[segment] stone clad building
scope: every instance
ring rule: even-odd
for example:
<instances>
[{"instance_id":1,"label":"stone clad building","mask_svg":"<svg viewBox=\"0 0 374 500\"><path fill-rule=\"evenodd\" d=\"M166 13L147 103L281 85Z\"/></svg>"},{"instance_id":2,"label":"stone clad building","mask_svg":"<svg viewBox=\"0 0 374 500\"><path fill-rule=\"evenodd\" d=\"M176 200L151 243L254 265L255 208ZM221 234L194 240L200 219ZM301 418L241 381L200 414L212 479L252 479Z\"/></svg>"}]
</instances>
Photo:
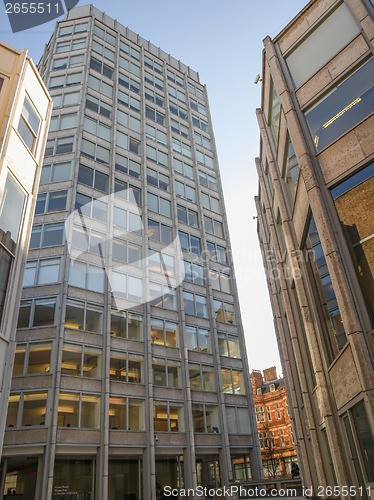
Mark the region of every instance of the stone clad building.
<instances>
[{"instance_id":1,"label":"stone clad building","mask_svg":"<svg viewBox=\"0 0 374 500\"><path fill-rule=\"evenodd\" d=\"M50 97L37 70L25 49L21 52L0 42L0 457L2 448L7 412L7 404L11 380L14 354L17 317L32 220L52 104Z\"/></svg>"},{"instance_id":2,"label":"stone clad building","mask_svg":"<svg viewBox=\"0 0 374 500\"><path fill-rule=\"evenodd\" d=\"M38 67L53 99L53 109L35 213L18 322L16 355L5 436L0 491L15 493L25 499L150 500L161 498L163 487L212 487L261 478L261 463L250 382L220 178L206 90L195 71L90 5L71 9L66 18L57 25Z\"/></svg>"},{"instance_id":3,"label":"stone clad building","mask_svg":"<svg viewBox=\"0 0 374 500\"><path fill-rule=\"evenodd\" d=\"M251 377L257 425L259 436L261 453L265 478L287 477L291 475L292 462L298 463L294 436L288 404L284 378L277 376L276 366L262 370L263 374L258 370L252 370Z\"/></svg>"},{"instance_id":4,"label":"stone clad building","mask_svg":"<svg viewBox=\"0 0 374 500\"><path fill-rule=\"evenodd\" d=\"M374 178L374 112L373 3L365 0L312 0L273 40L266 36L264 42L261 108L257 114L261 134L260 157L256 161L259 178L259 193L256 199L258 214L258 234L267 275L277 337L284 373L288 381L290 412L295 421L300 451L299 458L306 486L351 485L356 498L368 498L368 487L374 482L373 395L374 249Z\"/></svg>"}]
</instances>

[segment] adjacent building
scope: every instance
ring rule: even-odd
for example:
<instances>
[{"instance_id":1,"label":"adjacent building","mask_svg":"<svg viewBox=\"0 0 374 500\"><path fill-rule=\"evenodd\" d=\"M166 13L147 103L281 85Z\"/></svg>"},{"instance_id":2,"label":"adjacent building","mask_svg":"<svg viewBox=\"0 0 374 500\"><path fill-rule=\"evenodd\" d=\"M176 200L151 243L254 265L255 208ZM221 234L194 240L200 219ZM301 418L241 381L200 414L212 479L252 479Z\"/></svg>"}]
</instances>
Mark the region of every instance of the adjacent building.
<instances>
[{"instance_id":1,"label":"adjacent building","mask_svg":"<svg viewBox=\"0 0 374 500\"><path fill-rule=\"evenodd\" d=\"M252 370L251 374L251 378L257 425L259 436L261 453L265 478L291 477L292 471L292 463L298 463L294 436L287 398L284 377L278 377L276 367L271 367L263 370L263 374L258 370Z\"/></svg>"},{"instance_id":2,"label":"adjacent building","mask_svg":"<svg viewBox=\"0 0 374 500\"><path fill-rule=\"evenodd\" d=\"M90 5L72 9L58 25L44 51L39 67L54 102L35 212L18 321L16 354L5 436L0 491L43 500L70 498L156 500L166 485L176 488L203 486L211 487L261 478L261 462L250 381L231 256L226 217L206 89L196 72Z\"/></svg>"},{"instance_id":3,"label":"adjacent building","mask_svg":"<svg viewBox=\"0 0 374 500\"><path fill-rule=\"evenodd\" d=\"M273 40L266 36L264 42L261 107L257 114L261 134L260 157L256 161L259 178L259 193L256 199L258 214L258 233L269 287L280 354L287 383L290 412L297 428L299 464L307 487L350 486L353 496L366 499L371 494L367 488L374 482L373 401L373 359L374 284L373 280L374 160L374 112L373 3L365 0L328 1L312 0Z\"/></svg>"},{"instance_id":4,"label":"adjacent building","mask_svg":"<svg viewBox=\"0 0 374 500\"><path fill-rule=\"evenodd\" d=\"M26 50L20 52L0 42L0 457L2 447L7 411L7 404L12 374L17 318L32 220L52 104L48 92Z\"/></svg>"}]
</instances>

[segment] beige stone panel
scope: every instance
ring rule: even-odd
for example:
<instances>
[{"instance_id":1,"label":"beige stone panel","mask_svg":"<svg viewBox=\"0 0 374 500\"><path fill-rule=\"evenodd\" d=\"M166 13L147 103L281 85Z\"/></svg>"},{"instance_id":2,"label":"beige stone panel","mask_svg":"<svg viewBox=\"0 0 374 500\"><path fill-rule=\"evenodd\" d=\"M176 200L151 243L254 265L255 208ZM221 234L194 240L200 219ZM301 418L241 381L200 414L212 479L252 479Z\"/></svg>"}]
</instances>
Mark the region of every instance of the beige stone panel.
<instances>
[{"instance_id":1,"label":"beige stone panel","mask_svg":"<svg viewBox=\"0 0 374 500\"><path fill-rule=\"evenodd\" d=\"M368 157L373 154L374 150L374 144L373 140L374 134L374 116L371 116L356 129L355 132L358 142L359 142L365 157Z\"/></svg>"},{"instance_id":2,"label":"beige stone panel","mask_svg":"<svg viewBox=\"0 0 374 500\"><path fill-rule=\"evenodd\" d=\"M337 409L339 409L347 403L358 394L361 392L361 386L350 346L348 346L334 365L329 372L331 384L335 398Z\"/></svg>"},{"instance_id":3,"label":"beige stone panel","mask_svg":"<svg viewBox=\"0 0 374 500\"><path fill-rule=\"evenodd\" d=\"M134 384L130 383L120 382L111 381L110 386L110 394L117 396L126 396L133 397L131 396L141 397L145 397L145 386L141 384Z\"/></svg>"},{"instance_id":4,"label":"beige stone panel","mask_svg":"<svg viewBox=\"0 0 374 500\"><path fill-rule=\"evenodd\" d=\"M92 392L101 393L101 380L90 379L86 378L74 377L64 376L64 374L61 378L61 391L68 390L80 391L87 392Z\"/></svg>"},{"instance_id":5,"label":"beige stone panel","mask_svg":"<svg viewBox=\"0 0 374 500\"><path fill-rule=\"evenodd\" d=\"M252 436L248 435L229 435L229 439L230 447L233 446L252 446L253 444Z\"/></svg>"},{"instance_id":6,"label":"beige stone panel","mask_svg":"<svg viewBox=\"0 0 374 500\"><path fill-rule=\"evenodd\" d=\"M335 0L322 0L311 6L304 15L302 19L297 19L295 23L286 32L279 40L279 45L283 55L299 38L303 36L306 31L317 21L322 17L325 12L335 3Z\"/></svg>"},{"instance_id":7,"label":"beige stone panel","mask_svg":"<svg viewBox=\"0 0 374 500\"><path fill-rule=\"evenodd\" d=\"M374 25L373 21L370 16L366 16L361 22L362 26L370 41L373 42L374 38Z\"/></svg>"},{"instance_id":8,"label":"beige stone panel","mask_svg":"<svg viewBox=\"0 0 374 500\"><path fill-rule=\"evenodd\" d=\"M64 341L70 341L77 342L83 344L89 344L101 347L102 345L103 339L101 335L88 332L85 332L77 330L65 330Z\"/></svg>"},{"instance_id":9,"label":"beige stone panel","mask_svg":"<svg viewBox=\"0 0 374 500\"><path fill-rule=\"evenodd\" d=\"M222 444L222 438L220 434L213 434L213 433L208 435L200 434L195 434L194 438L195 442L195 447L204 446L220 447Z\"/></svg>"},{"instance_id":10,"label":"beige stone panel","mask_svg":"<svg viewBox=\"0 0 374 500\"><path fill-rule=\"evenodd\" d=\"M22 342L32 340L46 340L55 339L56 335L56 327L45 327L41 328L29 329L21 330L17 331L16 338L17 342Z\"/></svg>"},{"instance_id":11,"label":"beige stone panel","mask_svg":"<svg viewBox=\"0 0 374 500\"><path fill-rule=\"evenodd\" d=\"M91 444L89 445L95 444L100 445L100 431L94 430L65 429L58 429L57 434L57 442L62 443L68 443Z\"/></svg>"},{"instance_id":12,"label":"beige stone panel","mask_svg":"<svg viewBox=\"0 0 374 500\"><path fill-rule=\"evenodd\" d=\"M373 115L362 123L352 131L344 135L344 136L318 155L319 163L327 184L338 178L353 167L360 162L365 160L373 151L374 119Z\"/></svg>"},{"instance_id":13,"label":"beige stone panel","mask_svg":"<svg viewBox=\"0 0 374 500\"><path fill-rule=\"evenodd\" d=\"M146 434L143 432L128 432L121 430L119 431L110 431L109 436L109 442L111 446L116 445L135 446L133 445L140 446L146 446Z\"/></svg>"},{"instance_id":14,"label":"beige stone panel","mask_svg":"<svg viewBox=\"0 0 374 500\"><path fill-rule=\"evenodd\" d=\"M366 42L363 36L361 34L355 39L344 49L328 64L328 68L332 78L334 79L344 72L346 68L352 64L370 49Z\"/></svg>"},{"instance_id":15,"label":"beige stone panel","mask_svg":"<svg viewBox=\"0 0 374 500\"><path fill-rule=\"evenodd\" d=\"M353 15L355 16L357 20L361 21L368 16L367 10L364 5L360 0L347 0L346 2L349 6L349 7L352 11Z\"/></svg>"},{"instance_id":16,"label":"beige stone panel","mask_svg":"<svg viewBox=\"0 0 374 500\"><path fill-rule=\"evenodd\" d=\"M31 376L25 377L18 377L12 378L11 390L37 390L38 392L43 389L48 389L52 387L52 375L37 375L30 377Z\"/></svg>"},{"instance_id":17,"label":"beige stone panel","mask_svg":"<svg viewBox=\"0 0 374 500\"><path fill-rule=\"evenodd\" d=\"M332 79L327 67L324 67L296 91L296 94L300 107L302 107L331 82Z\"/></svg>"},{"instance_id":18,"label":"beige stone panel","mask_svg":"<svg viewBox=\"0 0 374 500\"><path fill-rule=\"evenodd\" d=\"M224 401L226 405L235 405L237 406L244 405L244 406L248 404L247 401L247 397L244 395L236 395L224 394Z\"/></svg>"},{"instance_id":19,"label":"beige stone panel","mask_svg":"<svg viewBox=\"0 0 374 500\"><path fill-rule=\"evenodd\" d=\"M47 443L47 428L41 429L24 429L20 430L6 431L4 437L4 446L17 445L24 445L36 443Z\"/></svg>"},{"instance_id":20,"label":"beige stone panel","mask_svg":"<svg viewBox=\"0 0 374 500\"><path fill-rule=\"evenodd\" d=\"M154 398L157 399L164 399L179 400L183 400L184 396L183 390L181 389L176 389L164 387L160 387L154 386Z\"/></svg>"},{"instance_id":21,"label":"beige stone panel","mask_svg":"<svg viewBox=\"0 0 374 500\"><path fill-rule=\"evenodd\" d=\"M217 404L218 402L218 397L216 393L205 392L201 391L191 391L191 398L193 403L205 402L208 403L213 403ZM234 396L234 398L236 397L238 396Z\"/></svg>"},{"instance_id":22,"label":"beige stone panel","mask_svg":"<svg viewBox=\"0 0 374 500\"><path fill-rule=\"evenodd\" d=\"M167 433L157 432L156 430L157 438L158 436L157 446L186 446L186 434L184 433Z\"/></svg>"}]
</instances>

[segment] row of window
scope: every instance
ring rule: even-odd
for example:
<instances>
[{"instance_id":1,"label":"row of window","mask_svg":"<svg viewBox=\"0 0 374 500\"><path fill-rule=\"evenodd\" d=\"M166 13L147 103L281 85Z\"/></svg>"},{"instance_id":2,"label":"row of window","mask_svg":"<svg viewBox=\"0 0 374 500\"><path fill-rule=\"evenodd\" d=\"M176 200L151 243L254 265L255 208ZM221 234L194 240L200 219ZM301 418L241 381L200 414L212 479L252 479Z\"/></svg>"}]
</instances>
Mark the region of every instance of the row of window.
<instances>
[{"instance_id":1,"label":"row of window","mask_svg":"<svg viewBox=\"0 0 374 500\"><path fill-rule=\"evenodd\" d=\"M57 427L99 429L100 423L101 395L72 392L61 392L59 396ZM38 393L27 392L10 394L6 427L11 428L30 426L38 426L46 424L44 417L47 410L47 399L48 393L42 391ZM114 430L141 431L145 430L145 401L139 398L131 398L111 395L109 399L109 429ZM154 422L154 430L158 432L184 432L184 402L155 400L153 414ZM217 405L193 404L192 408L194 431L198 433L220 433ZM229 434L246 434L250 433L249 409L245 407L231 407L227 406L226 411Z\"/></svg>"},{"instance_id":2,"label":"row of window","mask_svg":"<svg viewBox=\"0 0 374 500\"><path fill-rule=\"evenodd\" d=\"M109 176L102 171L80 164L78 176L78 181L89 186L104 192L108 193L108 182ZM55 163L43 166L40 180L40 184L45 184L59 182L71 179L71 162L62 162L60 163ZM140 164L133 160L116 153L115 166L116 171L136 178L140 178ZM168 192L170 191L170 177L147 166L147 182L151 185ZM199 172L200 183L206 187L216 189L216 180L211 176L202 172ZM193 179L193 167L188 165L189 170L185 171L189 174L187 175L182 171L183 163L178 160L174 159L176 170L179 173ZM216 231L216 221L212 222L213 226L213 230L209 231L210 226L208 222L209 217L205 217L206 224L205 225L207 231L219 235L220 231ZM181 193L182 188L178 185L178 189Z\"/></svg>"},{"instance_id":3,"label":"row of window","mask_svg":"<svg viewBox=\"0 0 374 500\"><path fill-rule=\"evenodd\" d=\"M61 367L61 374L78 377L102 379L102 348L89 345L64 342L62 350ZM50 374L52 346L51 342L38 343L17 344L13 372L13 376L24 376L32 374ZM110 357L109 374L110 380L131 383L144 384L144 355L130 352L111 350ZM182 388L181 373L181 362L177 359L158 357L154 356L152 360L153 383L157 386L176 388ZM213 366L190 363L189 368L191 388L195 390L214 391L215 387ZM223 368L221 370L223 385L224 393L244 394L245 390L242 371Z\"/></svg>"}]
</instances>

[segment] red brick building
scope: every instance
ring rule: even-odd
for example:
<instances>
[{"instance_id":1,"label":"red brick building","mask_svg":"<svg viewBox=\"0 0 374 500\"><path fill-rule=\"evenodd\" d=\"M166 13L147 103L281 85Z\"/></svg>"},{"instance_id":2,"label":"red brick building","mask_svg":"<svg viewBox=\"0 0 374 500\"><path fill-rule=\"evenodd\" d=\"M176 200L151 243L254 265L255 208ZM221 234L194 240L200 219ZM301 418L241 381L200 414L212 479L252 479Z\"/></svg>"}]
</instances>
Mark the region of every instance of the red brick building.
<instances>
[{"instance_id":1,"label":"red brick building","mask_svg":"<svg viewBox=\"0 0 374 500\"><path fill-rule=\"evenodd\" d=\"M298 462L296 452L291 421L288 410L286 391L283 378L277 378L276 366L263 370L263 372L254 369L251 374L255 408L265 478L270 477L291 476L291 462Z\"/></svg>"}]
</instances>

